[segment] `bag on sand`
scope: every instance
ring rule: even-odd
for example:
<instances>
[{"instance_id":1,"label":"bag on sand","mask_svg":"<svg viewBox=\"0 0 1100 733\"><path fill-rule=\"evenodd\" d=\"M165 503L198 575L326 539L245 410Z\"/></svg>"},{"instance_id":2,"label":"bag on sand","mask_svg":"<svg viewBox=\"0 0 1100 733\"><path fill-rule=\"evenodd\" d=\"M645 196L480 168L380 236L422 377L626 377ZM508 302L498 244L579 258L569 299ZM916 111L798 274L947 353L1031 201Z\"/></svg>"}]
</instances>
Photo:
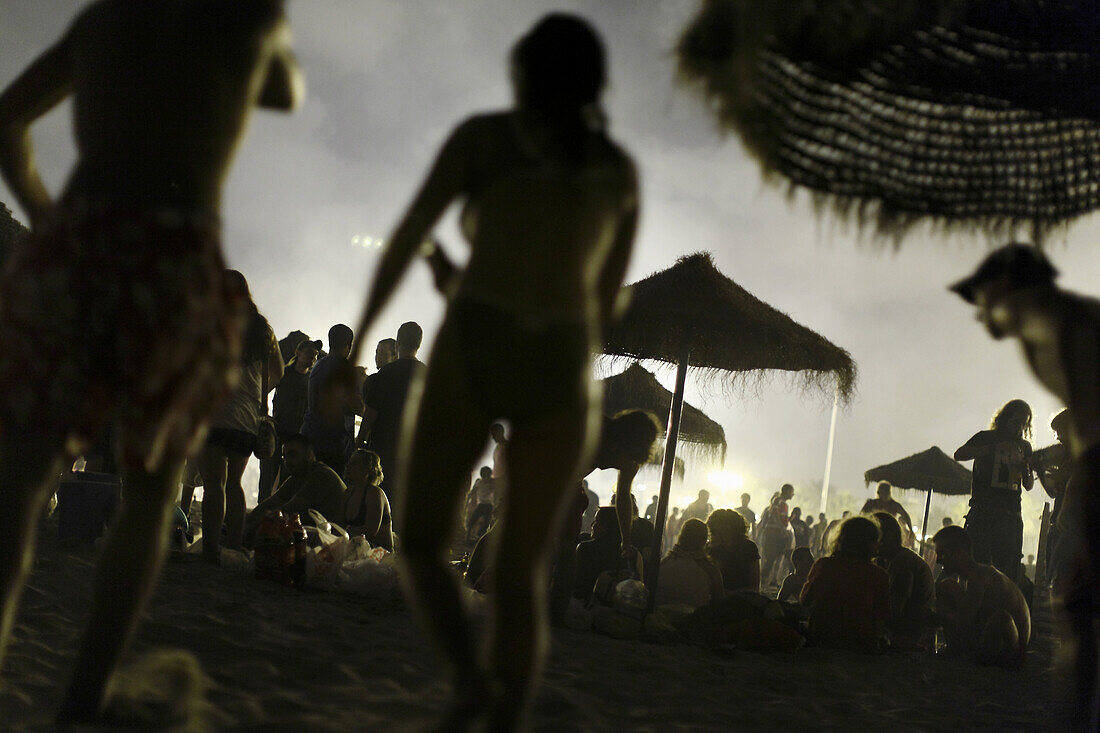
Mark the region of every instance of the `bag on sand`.
<instances>
[{"instance_id":1,"label":"bag on sand","mask_svg":"<svg viewBox=\"0 0 1100 733\"><path fill-rule=\"evenodd\" d=\"M311 537L316 534L316 545L310 547L306 556L306 584L324 587L331 587L335 586L340 568L352 548L350 540L342 529L335 525L330 525L320 513L310 509L309 513L314 525L308 533Z\"/></svg>"}]
</instances>

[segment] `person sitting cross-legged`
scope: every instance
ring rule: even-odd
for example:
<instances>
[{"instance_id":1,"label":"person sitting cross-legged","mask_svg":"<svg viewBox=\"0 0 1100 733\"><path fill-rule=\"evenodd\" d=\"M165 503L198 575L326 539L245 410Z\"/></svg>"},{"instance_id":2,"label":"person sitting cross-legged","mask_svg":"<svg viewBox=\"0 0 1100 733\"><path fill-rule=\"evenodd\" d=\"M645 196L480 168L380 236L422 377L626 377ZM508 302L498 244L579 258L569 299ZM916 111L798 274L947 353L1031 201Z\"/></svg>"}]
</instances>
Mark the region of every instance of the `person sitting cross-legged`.
<instances>
[{"instance_id":1,"label":"person sitting cross-legged","mask_svg":"<svg viewBox=\"0 0 1100 733\"><path fill-rule=\"evenodd\" d=\"M661 562L656 601L657 605L680 604L697 608L722 597L724 593L721 574L715 562L707 556L705 549L709 533L706 523L693 518L685 522L675 545Z\"/></svg>"},{"instance_id":2,"label":"person sitting cross-legged","mask_svg":"<svg viewBox=\"0 0 1100 733\"><path fill-rule=\"evenodd\" d=\"M342 517L343 501L346 486L339 476L327 465L317 460L309 439L299 434L292 436L285 441L283 447L284 466L288 476L273 495L261 503L249 514L246 524L246 537L252 536L266 513L270 511L281 511L289 515L299 514L304 524L309 524L309 510L315 510L330 521L337 521Z\"/></svg>"},{"instance_id":3,"label":"person sitting cross-legged","mask_svg":"<svg viewBox=\"0 0 1100 733\"><path fill-rule=\"evenodd\" d=\"M801 604L810 608L810 638L817 645L867 652L878 651L890 615L889 594L889 579L886 572L871 562L880 539L880 529L874 519L854 515L840 524L829 556L819 558L814 564L800 595Z\"/></svg>"},{"instance_id":4,"label":"person sitting cross-legged","mask_svg":"<svg viewBox=\"0 0 1100 733\"><path fill-rule=\"evenodd\" d=\"M791 563L794 569L792 573L788 574L782 584L777 599L784 602L799 603L801 591L807 580L814 561L813 553L809 548L803 546L795 549L791 555Z\"/></svg>"},{"instance_id":5,"label":"person sitting cross-legged","mask_svg":"<svg viewBox=\"0 0 1100 733\"><path fill-rule=\"evenodd\" d=\"M937 612L946 633L948 649L970 657L980 663L1006 667L1015 667L1022 663L1030 640L1031 626L1030 613L1022 593L1014 582L994 567L976 562L973 556L972 542L967 530L957 525L942 528L933 538L938 561L943 566L945 577L936 586Z\"/></svg>"},{"instance_id":6,"label":"person sitting cross-legged","mask_svg":"<svg viewBox=\"0 0 1100 733\"><path fill-rule=\"evenodd\" d=\"M891 610L891 617L888 625L894 646L912 647L918 645L930 627L934 594L934 582L931 570L921 557L914 552L902 546L902 528L892 512L874 512L874 517L880 524L881 538L874 561L889 574Z\"/></svg>"}]
</instances>

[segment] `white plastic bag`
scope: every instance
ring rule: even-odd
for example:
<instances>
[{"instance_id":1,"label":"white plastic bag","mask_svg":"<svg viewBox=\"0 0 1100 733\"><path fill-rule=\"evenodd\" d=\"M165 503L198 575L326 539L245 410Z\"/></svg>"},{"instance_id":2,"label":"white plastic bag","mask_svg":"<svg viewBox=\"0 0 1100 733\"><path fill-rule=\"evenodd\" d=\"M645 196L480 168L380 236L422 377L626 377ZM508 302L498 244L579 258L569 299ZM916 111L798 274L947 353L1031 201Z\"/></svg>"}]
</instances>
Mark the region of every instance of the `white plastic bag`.
<instances>
[{"instance_id":1,"label":"white plastic bag","mask_svg":"<svg viewBox=\"0 0 1100 733\"><path fill-rule=\"evenodd\" d=\"M395 565L385 556L389 554L382 548L374 548L367 559L344 563L337 574L340 587L349 592L387 600L396 597L398 590L398 579ZM382 561L374 559L379 550L382 554Z\"/></svg>"}]
</instances>

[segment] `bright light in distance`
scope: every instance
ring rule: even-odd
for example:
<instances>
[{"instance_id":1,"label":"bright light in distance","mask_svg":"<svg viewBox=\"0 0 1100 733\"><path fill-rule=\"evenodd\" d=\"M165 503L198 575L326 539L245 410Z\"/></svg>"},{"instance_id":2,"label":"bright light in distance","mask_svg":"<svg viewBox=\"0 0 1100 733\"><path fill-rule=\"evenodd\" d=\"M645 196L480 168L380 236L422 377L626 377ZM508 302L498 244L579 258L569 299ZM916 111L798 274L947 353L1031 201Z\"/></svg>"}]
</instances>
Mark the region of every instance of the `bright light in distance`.
<instances>
[{"instance_id":1,"label":"bright light in distance","mask_svg":"<svg viewBox=\"0 0 1100 733\"><path fill-rule=\"evenodd\" d=\"M380 248L384 246L385 242L382 238L377 238L357 235L352 237L351 242L353 246L359 246L366 249L375 248Z\"/></svg>"},{"instance_id":2,"label":"bright light in distance","mask_svg":"<svg viewBox=\"0 0 1100 733\"><path fill-rule=\"evenodd\" d=\"M744 482L743 477L739 474L726 471L719 471L708 474L707 480L723 491L737 491L743 488Z\"/></svg>"}]
</instances>

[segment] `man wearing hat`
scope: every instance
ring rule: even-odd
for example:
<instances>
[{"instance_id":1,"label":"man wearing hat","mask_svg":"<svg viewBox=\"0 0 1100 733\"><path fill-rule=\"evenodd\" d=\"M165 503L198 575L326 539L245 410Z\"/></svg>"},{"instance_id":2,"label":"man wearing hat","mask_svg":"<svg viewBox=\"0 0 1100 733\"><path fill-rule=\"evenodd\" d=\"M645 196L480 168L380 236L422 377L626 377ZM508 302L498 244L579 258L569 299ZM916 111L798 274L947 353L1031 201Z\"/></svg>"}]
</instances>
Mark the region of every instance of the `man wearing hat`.
<instances>
[{"instance_id":1,"label":"man wearing hat","mask_svg":"<svg viewBox=\"0 0 1100 733\"><path fill-rule=\"evenodd\" d=\"M291 436L301 433L303 421L308 404L308 387L309 375L323 346L321 341L302 338L297 345L284 373L283 378L276 387L272 405L272 416L276 426L277 443L274 454L269 458L260 461L260 473L257 502L262 502L271 494L282 463L282 444Z\"/></svg>"},{"instance_id":2,"label":"man wearing hat","mask_svg":"<svg viewBox=\"0 0 1100 733\"><path fill-rule=\"evenodd\" d=\"M949 288L977 307L979 319L995 339L1010 337L1020 339L1028 364L1039 381L1066 404L1070 411L1066 440L1076 465L1066 498L1078 497L1081 540L1076 582L1068 582L1060 593L1063 609L1076 637L1075 682L1077 701L1075 724L1096 729L1097 640L1093 622L1096 616L1097 580L1095 561L1100 555L1100 301L1062 290L1053 283L1058 272L1037 248L1020 244L1009 244L992 253L972 275Z\"/></svg>"}]
</instances>

